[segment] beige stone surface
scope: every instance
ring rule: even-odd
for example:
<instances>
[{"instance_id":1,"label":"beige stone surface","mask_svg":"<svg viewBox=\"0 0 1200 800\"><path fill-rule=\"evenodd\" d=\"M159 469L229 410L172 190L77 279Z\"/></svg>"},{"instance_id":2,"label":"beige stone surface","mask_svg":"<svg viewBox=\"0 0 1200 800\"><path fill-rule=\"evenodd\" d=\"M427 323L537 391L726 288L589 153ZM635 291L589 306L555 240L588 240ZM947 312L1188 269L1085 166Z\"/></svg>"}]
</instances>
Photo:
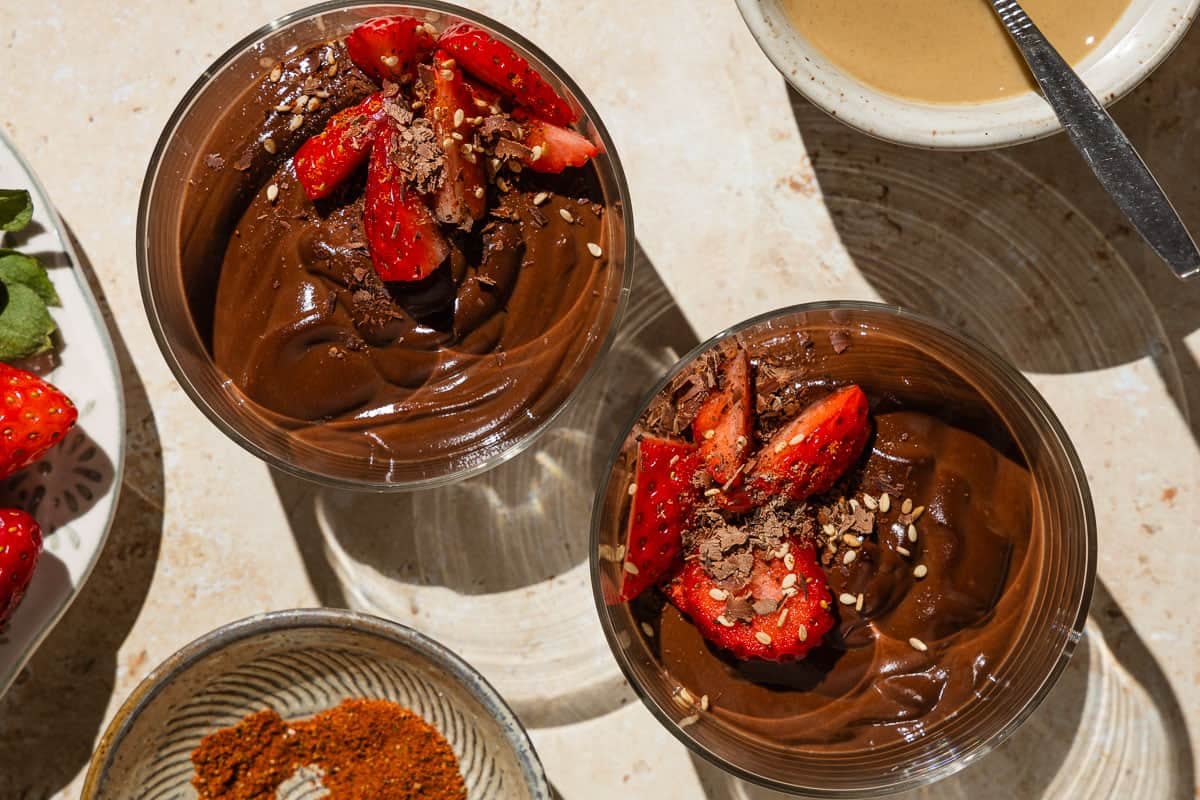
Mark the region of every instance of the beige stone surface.
<instances>
[{"instance_id":1,"label":"beige stone surface","mask_svg":"<svg viewBox=\"0 0 1200 800\"><path fill-rule=\"evenodd\" d=\"M1123 224L1061 137L1000 154L930 154L899 150L849 133L790 94L745 30L730 0L493 0L471 3L537 40L577 78L610 125L629 175L641 247L699 336L787 302L850 297L887 299L939 314L989 340L1032 375L1076 441L1095 494L1100 543L1100 583L1086 638L1062 681L1028 724L1001 751L919 796L932 797L1193 797L1200 718L1200 635L1189 610L1200 600L1196 579L1200 409L1200 284L1178 285ZM35 168L78 241L111 310L128 396L129 458L117 519L100 565L77 601L0 705L0 797L76 797L94 741L125 696L153 666L187 641L223 623L260 611L329 602L332 576L313 569L315 540L297 526L305 493L223 438L186 399L162 361L143 314L135 270L134 223L142 175L159 131L187 86L226 46L296 4L280 0L98 3L93 0L0 1L0 124ZM769 798L693 758L622 688L599 681L610 697L528 720L552 781L564 798ZM1116 112L1195 230L1200 228L1200 84L1200 31L1193 31L1180 50ZM587 595L582 528L543 531L572 541L556 590L579 601L569 606L601 672L611 673ZM418 627L438 622L414 603L397 617ZM539 595L537 585L523 591L503 586L504 603Z\"/></svg>"}]
</instances>

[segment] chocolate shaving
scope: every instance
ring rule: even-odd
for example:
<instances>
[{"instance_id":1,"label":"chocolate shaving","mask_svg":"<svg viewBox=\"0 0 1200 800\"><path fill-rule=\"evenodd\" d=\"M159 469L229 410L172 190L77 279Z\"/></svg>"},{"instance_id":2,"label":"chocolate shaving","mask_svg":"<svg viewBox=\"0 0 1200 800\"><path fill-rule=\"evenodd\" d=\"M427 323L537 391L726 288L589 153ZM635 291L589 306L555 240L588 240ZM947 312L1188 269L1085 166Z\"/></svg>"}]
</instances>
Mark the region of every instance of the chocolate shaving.
<instances>
[{"instance_id":1,"label":"chocolate shaving","mask_svg":"<svg viewBox=\"0 0 1200 800\"><path fill-rule=\"evenodd\" d=\"M478 130L480 137L486 141L491 141L500 137L510 140L518 140L523 138L521 126L508 116L500 114L494 114L485 118L480 125Z\"/></svg>"},{"instance_id":2,"label":"chocolate shaving","mask_svg":"<svg viewBox=\"0 0 1200 800\"><path fill-rule=\"evenodd\" d=\"M727 602L726 606L725 615L726 619L732 622L749 622L753 621L756 615L755 609L747 597L730 597Z\"/></svg>"},{"instance_id":3,"label":"chocolate shaving","mask_svg":"<svg viewBox=\"0 0 1200 800\"><path fill-rule=\"evenodd\" d=\"M532 149L518 142L506 138L502 138L496 143L494 152L496 157L505 160L516 160L524 162L529 161L532 156Z\"/></svg>"},{"instance_id":4,"label":"chocolate shaving","mask_svg":"<svg viewBox=\"0 0 1200 800\"><path fill-rule=\"evenodd\" d=\"M431 123L423 118L413 119L410 110L402 109L396 113L408 117L408 122L401 123L396 142L395 163L402 179L412 185L418 193L429 194L436 191L445 181L445 154L437 140ZM385 108L389 108L389 103L385 103Z\"/></svg>"},{"instance_id":5,"label":"chocolate shaving","mask_svg":"<svg viewBox=\"0 0 1200 800\"><path fill-rule=\"evenodd\" d=\"M756 599L753 604L753 611L759 616L765 616L773 613L778 609L779 605L777 601L767 598Z\"/></svg>"},{"instance_id":6,"label":"chocolate shaving","mask_svg":"<svg viewBox=\"0 0 1200 800\"><path fill-rule=\"evenodd\" d=\"M210 153L205 156L204 162L206 166L214 170L222 169L225 165L224 159L217 153Z\"/></svg>"},{"instance_id":7,"label":"chocolate shaving","mask_svg":"<svg viewBox=\"0 0 1200 800\"><path fill-rule=\"evenodd\" d=\"M840 355L850 348L851 344L851 338L848 332L844 330L837 330L830 332L829 337L830 343L833 348L835 353Z\"/></svg>"},{"instance_id":8,"label":"chocolate shaving","mask_svg":"<svg viewBox=\"0 0 1200 800\"><path fill-rule=\"evenodd\" d=\"M252 150L248 149L242 153L234 164L234 168L239 171L246 171L251 167L253 159L253 154Z\"/></svg>"}]
</instances>

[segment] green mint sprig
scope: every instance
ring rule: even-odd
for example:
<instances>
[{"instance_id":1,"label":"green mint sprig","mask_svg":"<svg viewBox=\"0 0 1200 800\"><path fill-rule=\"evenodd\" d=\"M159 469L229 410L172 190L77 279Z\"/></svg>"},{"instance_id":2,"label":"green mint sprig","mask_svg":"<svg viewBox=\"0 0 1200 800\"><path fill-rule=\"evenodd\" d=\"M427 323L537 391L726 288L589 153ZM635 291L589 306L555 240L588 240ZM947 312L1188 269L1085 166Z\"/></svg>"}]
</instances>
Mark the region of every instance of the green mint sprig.
<instances>
[{"instance_id":1,"label":"green mint sprig","mask_svg":"<svg viewBox=\"0 0 1200 800\"><path fill-rule=\"evenodd\" d=\"M60 300L44 268L35 258L12 249L0 248L0 361L9 362L39 355L53 348L52 336L56 326L47 309L47 305L58 305ZM27 226L32 217L33 206L29 192L22 190L0 190L0 232L16 232Z\"/></svg>"}]
</instances>

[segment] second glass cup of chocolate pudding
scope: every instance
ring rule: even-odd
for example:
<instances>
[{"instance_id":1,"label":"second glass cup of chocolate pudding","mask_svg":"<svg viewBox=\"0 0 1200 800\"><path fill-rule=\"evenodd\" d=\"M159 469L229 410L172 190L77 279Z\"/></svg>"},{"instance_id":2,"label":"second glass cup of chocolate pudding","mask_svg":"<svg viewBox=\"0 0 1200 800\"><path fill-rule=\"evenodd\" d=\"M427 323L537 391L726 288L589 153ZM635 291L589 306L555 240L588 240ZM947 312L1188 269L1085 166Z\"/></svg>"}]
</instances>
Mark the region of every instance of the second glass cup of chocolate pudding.
<instances>
[{"instance_id":1,"label":"second glass cup of chocolate pudding","mask_svg":"<svg viewBox=\"0 0 1200 800\"><path fill-rule=\"evenodd\" d=\"M893 307L867 303L817 303L766 314L719 335L690 354L655 388L620 442L594 511L592 578L603 629L625 675L657 718L694 751L738 776L777 789L814 796L867 797L913 788L955 772L995 747L1029 715L1055 683L1083 629L1095 573L1095 524L1084 474L1069 440L1044 401L1016 369L954 330Z\"/></svg>"},{"instance_id":2,"label":"second glass cup of chocolate pudding","mask_svg":"<svg viewBox=\"0 0 1200 800\"><path fill-rule=\"evenodd\" d=\"M196 405L237 442L281 469L336 486L381 490L424 488L464 478L499 464L531 443L568 404L610 346L631 281L633 237L626 183L610 138L579 88L539 49L506 27L470 11L438 2L395 4L332 2L291 14L247 38L219 59L189 92L168 124L150 164L139 214L139 272L150 321L169 364Z\"/></svg>"}]
</instances>

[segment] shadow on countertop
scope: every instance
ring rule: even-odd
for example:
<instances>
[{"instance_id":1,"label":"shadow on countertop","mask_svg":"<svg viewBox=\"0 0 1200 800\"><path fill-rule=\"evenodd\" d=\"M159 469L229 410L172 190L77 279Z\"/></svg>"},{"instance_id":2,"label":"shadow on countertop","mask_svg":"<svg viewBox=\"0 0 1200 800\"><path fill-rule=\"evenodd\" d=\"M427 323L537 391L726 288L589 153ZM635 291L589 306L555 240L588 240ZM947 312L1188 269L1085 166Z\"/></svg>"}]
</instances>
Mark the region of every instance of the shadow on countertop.
<instances>
[{"instance_id":1,"label":"shadow on countertop","mask_svg":"<svg viewBox=\"0 0 1200 800\"><path fill-rule=\"evenodd\" d=\"M140 612L151 582L159 551L163 525L163 471L161 449L157 427L144 386L81 245L71 237L80 261L78 266L87 279L100 306L117 357L124 389L127 459L110 535L87 583L0 702L0 798L47 798L62 790L86 767L101 730L119 672L129 669L142 674L151 666L143 659L128 665L117 664L117 653Z\"/></svg>"}]
</instances>

